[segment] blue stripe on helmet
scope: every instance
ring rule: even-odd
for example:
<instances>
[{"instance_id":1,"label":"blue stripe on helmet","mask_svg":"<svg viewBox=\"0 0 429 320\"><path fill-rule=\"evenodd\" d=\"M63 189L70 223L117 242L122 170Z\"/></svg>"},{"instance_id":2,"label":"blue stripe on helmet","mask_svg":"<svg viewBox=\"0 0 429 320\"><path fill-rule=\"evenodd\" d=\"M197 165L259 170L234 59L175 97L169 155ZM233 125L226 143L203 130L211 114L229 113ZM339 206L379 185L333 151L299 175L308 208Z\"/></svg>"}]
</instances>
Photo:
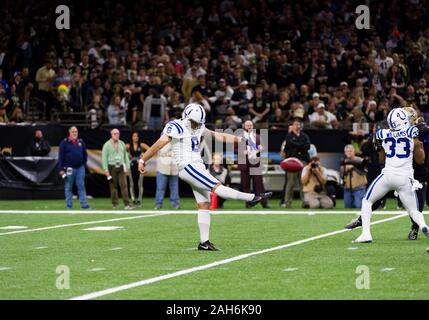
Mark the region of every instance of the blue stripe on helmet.
<instances>
[{"instance_id":1,"label":"blue stripe on helmet","mask_svg":"<svg viewBox=\"0 0 429 320\"><path fill-rule=\"evenodd\" d=\"M188 170L186 166L185 168L184 168L187 173L192 177L204 185L211 190L214 187L212 186L211 186L206 183L197 177Z\"/></svg>"},{"instance_id":2,"label":"blue stripe on helmet","mask_svg":"<svg viewBox=\"0 0 429 320\"><path fill-rule=\"evenodd\" d=\"M200 106L202 105L198 105L201 111L201 120L200 120L202 123L204 116L205 113L202 107Z\"/></svg>"},{"instance_id":3,"label":"blue stripe on helmet","mask_svg":"<svg viewBox=\"0 0 429 320\"><path fill-rule=\"evenodd\" d=\"M188 167L196 174L205 180L209 183L214 184L212 185L216 185L219 182L214 182L212 181L208 178L199 172L194 168L193 168L191 164L189 164Z\"/></svg>"}]
</instances>

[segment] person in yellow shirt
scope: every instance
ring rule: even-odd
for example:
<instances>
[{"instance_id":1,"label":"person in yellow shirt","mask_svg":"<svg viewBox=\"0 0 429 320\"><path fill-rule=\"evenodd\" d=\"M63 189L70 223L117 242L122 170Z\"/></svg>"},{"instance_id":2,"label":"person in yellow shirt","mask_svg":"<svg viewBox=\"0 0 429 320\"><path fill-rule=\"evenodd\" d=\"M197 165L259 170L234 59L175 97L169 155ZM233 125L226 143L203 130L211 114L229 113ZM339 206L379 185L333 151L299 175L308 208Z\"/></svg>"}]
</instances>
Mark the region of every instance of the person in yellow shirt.
<instances>
[{"instance_id":1,"label":"person in yellow shirt","mask_svg":"<svg viewBox=\"0 0 429 320\"><path fill-rule=\"evenodd\" d=\"M52 91L52 86L53 80L56 76L55 69L54 71L51 59L47 59L45 63L42 67L38 69L35 79L38 85L38 95L40 99L46 103L46 117L48 121L50 117L51 110L55 103L54 98Z\"/></svg>"}]
</instances>

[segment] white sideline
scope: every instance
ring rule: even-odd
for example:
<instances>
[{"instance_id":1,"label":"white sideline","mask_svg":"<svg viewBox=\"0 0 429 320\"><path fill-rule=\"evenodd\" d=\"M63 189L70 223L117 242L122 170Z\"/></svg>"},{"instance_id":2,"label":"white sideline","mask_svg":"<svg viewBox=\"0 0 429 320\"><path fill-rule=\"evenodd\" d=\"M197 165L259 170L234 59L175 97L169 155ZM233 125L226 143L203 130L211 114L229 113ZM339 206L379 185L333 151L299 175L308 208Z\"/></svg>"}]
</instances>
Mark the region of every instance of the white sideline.
<instances>
[{"instance_id":1,"label":"white sideline","mask_svg":"<svg viewBox=\"0 0 429 320\"><path fill-rule=\"evenodd\" d=\"M163 215L167 215L170 213L155 213L157 214L145 215L141 215L121 218L117 218L104 220L91 221L75 223L58 225L43 227L31 229L20 230L8 232L0 233L0 236L13 234L24 233L40 231L55 229L77 226L96 224L110 222L123 221L128 220L139 219L143 218L159 216Z\"/></svg>"},{"instance_id":2,"label":"white sideline","mask_svg":"<svg viewBox=\"0 0 429 320\"><path fill-rule=\"evenodd\" d=\"M196 210L137 210L119 211L97 210L18 210L0 210L0 214L63 214L72 215L83 214L87 216L92 215L128 215L151 214L155 213L172 215L177 214L196 214ZM226 214L247 215L251 214L258 215L307 215L330 214L346 215L355 214L357 215L361 212L357 210L354 211L350 210L322 210L318 211L304 210L232 210L212 210L210 214L219 215ZM376 215L395 215L402 214L406 211L401 210L393 211L389 211L380 210L372 213Z\"/></svg>"},{"instance_id":3,"label":"white sideline","mask_svg":"<svg viewBox=\"0 0 429 320\"><path fill-rule=\"evenodd\" d=\"M205 270L229 263L241 260L254 256L266 253L284 249L302 244L308 242L350 231L351 230L345 229L339 230L319 235L282 245L245 254L203 265L198 266L167 274L160 276L139 281L107 289L70 298L70 300L88 300L104 296L126 290L169 279L177 277L199 271ZM403 214L396 216L376 221L371 223L373 225L398 219L408 215L406 214Z\"/></svg>"}]
</instances>

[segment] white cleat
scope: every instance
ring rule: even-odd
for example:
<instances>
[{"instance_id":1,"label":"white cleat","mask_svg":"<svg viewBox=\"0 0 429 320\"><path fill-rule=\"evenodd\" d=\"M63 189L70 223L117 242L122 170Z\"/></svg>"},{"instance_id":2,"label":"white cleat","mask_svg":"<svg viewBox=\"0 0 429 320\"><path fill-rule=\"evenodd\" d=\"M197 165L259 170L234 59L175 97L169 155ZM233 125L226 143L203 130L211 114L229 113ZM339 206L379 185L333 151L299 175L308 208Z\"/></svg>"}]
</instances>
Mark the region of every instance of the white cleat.
<instances>
[{"instance_id":1,"label":"white cleat","mask_svg":"<svg viewBox=\"0 0 429 320\"><path fill-rule=\"evenodd\" d=\"M371 235L365 235L361 234L359 237L352 241L352 243L370 243L372 242L372 238Z\"/></svg>"}]
</instances>

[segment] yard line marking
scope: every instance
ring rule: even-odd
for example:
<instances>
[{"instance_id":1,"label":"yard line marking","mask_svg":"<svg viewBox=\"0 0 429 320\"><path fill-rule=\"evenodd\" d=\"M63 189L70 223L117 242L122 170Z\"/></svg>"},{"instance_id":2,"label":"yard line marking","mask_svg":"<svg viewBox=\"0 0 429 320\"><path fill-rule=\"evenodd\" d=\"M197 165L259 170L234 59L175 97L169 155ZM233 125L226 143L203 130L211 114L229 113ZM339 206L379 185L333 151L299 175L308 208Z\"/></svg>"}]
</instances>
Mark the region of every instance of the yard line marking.
<instances>
[{"instance_id":1,"label":"yard line marking","mask_svg":"<svg viewBox=\"0 0 429 320\"><path fill-rule=\"evenodd\" d=\"M12 269L9 267L0 267L0 271L4 271Z\"/></svg>"},{"instance_id":2,"label":"yard line marking","mask_svg":"<svg viewBox=\"0 0 429 320\"><path fill-rule=\"evenodd\" d=\"M97 224L101 223L112 222L130 220L145 218L166 215L170 214L168 213L155 213L157 214L135 216L120 218L116 218L112 219L102 220L83 222L68 224L57 225L45 227L30 229L20 230L8 232L0 233L0 236L13 234L22 233L41 231L70 227L76 226L87 225Z\"/></svg>"},{"instance_id":3,"label":"yard line marking","mask_svg":"<svg viewBox=\"0 0 429 320\"><path fill-rule=\"evenodd\" d=\"M358 250L358 247L349 247L346 249L351 250Z\"/></svg>"},{"instance_id":4,"label":"yard line marking","mask_svg":"<svg viewBox=\"0 0 429 320\"><path fill-rule=\"evenodd\" d=\"M91 268L93 269L88 269L89 272L97 272L107 270L104 268Z\"/></svg>"},{"instance_id":5,"label":"yard line marking","mask_svg":"<svg viewBox=\"0 0 429 320\"><path fill-rule=\"evenodd\" d=\"M33 248L36 250L46 249L49 247L45 246L41 246Z\"/></svg>"},{"instance_id":6,"label":"yard line marking","mask_svg":"<svg viewBox=\"0 0 429 320\"><path fill-rule=\"evenodd\" d=\"M151 214L155 213L176 215L187 214L196 214L197 210L162 210L158 211L150 210L116 211L102 210L77 210L73 211L67 210L0 210L0 214L54 214L77 215L82 214L86 216L95 215L130 215ZM223 215L227 214L236 215L308 215L322 215L326 214L335 215L348 215L355 214L357 217L360 213L360 211L345 210L322 210L318 211L302 210L239 210L215 210L210 212L213 215ZM373 215L398 215L406 212L402 210L393 211L384 211L380 210L380 211L373 212Z\"/></svg>"},{"instance_id":7,"label":"yard line marking","mask_svg":"<svg viewBox=\"0 0 429 320\"><path fill-rule=\"evenodd\" d=\"M396 268L384 268L379 271L383 272L389 272L394 270Z\"/></svg>"},{"instance_id":8,"label":"yard line marking","mask_svg":"<svg viewBox=\"0 0 429 320\"><path fill-rule=\"evenodd\" d=\"M211 263L190 268L182 270L172 273L150 278L116 287L106 289L74 297L69 300L88 300L108 295L126 290L169 279L212 268L248 258L254 256L284 249L295 246L312 241L343 233L352 231L348 229L339 230L327 233L296 241L286 244L262 250L240 255ZM398 219L409 215L403 214L401 215L380 220L370 223L373 225Z\"/></svg>"},{"instance_id":9,"label":"yard line marking","mask_svg":"<svg viewBox=\"0 0 429 320\"><path fill-rule=\"evenodd\" d=\"M122 247L114 247L110 249L108 250L110 251L115 251L122 250Z\"/></svg>"},{"instance_id":10,"label":"yard line marking","mask_svg":"<svg viewBox=\"0 0 429 320\"><path fill-rule=\"evenodd\" d=\"M0 227L1 230L15 230L26 229L29 227L25 226L3 226L5 227Z\"/></svg>"},{"instance_id":11,"label":"yard line marking","mask_svg":"<svg viewBox=\"0 0 429 320\"><path fill-rule=\"evenodd\" d=\"M110 231L122 229L124 228L121 226L99 226L97 227L85 228L81 230L88 231Z\"/></svg>"},{"instance_id":12,"label":"yard line marking","mask_svg":"<svg viewBox=\"0 0 429 320\"><path fill-rule=\"evenodd\" d=\"M289 272L293 272L298 270L298 268L287 268L282 271Z\"/></svg>"}]
</instances>

